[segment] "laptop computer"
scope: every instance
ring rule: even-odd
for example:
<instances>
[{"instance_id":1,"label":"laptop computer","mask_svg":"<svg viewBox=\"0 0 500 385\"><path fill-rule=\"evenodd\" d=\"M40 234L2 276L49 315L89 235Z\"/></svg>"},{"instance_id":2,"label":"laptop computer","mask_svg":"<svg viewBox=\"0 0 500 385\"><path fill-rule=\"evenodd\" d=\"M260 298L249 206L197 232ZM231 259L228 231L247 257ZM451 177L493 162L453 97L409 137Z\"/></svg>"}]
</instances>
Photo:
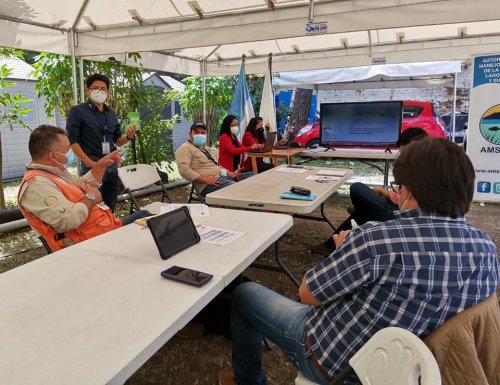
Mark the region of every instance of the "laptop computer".
<instances>
[{"instance_id":1,"label":"laptop computer","mask_svg":"<svg viewBox=\"0 0 500 385\"><path fill-rule=\"evenodd\" d=\"M146 221L147 225L150 230L161 257L163 260L171 257L177 253L199 242L200 237L190 215L189 210L186 206L182 207L154 217L150 218Z\"/></svg>"},{"instance_id":2,"label":"laptop computer","mask_svg":"<svg viewBox=\"0 0 500 385\"><path fill-rule=\"evenodd\" d=\"M295 139L295 134L291 132L290 132L288 136L288 139L285 145L281 145L273 147L276 149L287 149L291 147L294 139Z\"/></svg>"},{"instance_id":3,"label":"laptop computer","mask_svg":"<svg viewBox=\"0 0 500 385\"><path fill-rule=\"evenodd\" d=\"M268 152L272 151L277 133L275 132L270 132L272 133L268 133L265 144L263 149L255 149L250 151L250 152L255 153L261 153Z\"/></svg>"}]
</instances>

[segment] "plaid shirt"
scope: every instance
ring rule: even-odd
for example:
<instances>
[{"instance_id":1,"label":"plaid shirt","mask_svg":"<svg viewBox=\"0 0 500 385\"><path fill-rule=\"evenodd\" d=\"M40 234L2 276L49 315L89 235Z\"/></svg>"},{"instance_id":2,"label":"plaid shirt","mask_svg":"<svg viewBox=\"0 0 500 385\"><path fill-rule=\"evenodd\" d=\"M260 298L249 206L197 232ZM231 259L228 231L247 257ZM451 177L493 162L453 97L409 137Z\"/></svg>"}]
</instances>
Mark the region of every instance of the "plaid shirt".
<instances>
[{"instance_id":1,"label":"plaid shirt","mask_svg":"<svg viewBox=\"0 0 500 385\"><path fill-rule=\"evenodd\" d=\"M467 223L463 217L455 219L426 214L417 209L396 212L396 219L384 223L369 222L351 232L340 249L306 273L305 278L311 292L323 305L311 308L306 328L313 352L321 365L332 377L347 365L348 361L372 335L381 329L390 326L398 326L424 337L448 318L494 293L499 279L499 269L495 244L487 235Z\"/></svg>"}]
</instances>

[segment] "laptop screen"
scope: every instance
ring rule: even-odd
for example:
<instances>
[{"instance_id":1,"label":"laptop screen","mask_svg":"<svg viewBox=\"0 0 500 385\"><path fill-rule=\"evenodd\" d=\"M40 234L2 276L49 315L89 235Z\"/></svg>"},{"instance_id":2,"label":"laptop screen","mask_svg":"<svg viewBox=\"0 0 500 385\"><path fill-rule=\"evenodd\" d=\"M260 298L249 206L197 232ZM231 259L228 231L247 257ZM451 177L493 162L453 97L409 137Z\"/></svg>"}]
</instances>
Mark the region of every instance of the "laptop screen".
<instances>
[{"instance_id":1,"label":"laptop screen","mask_svg":"<svg viewBox=\"0 0 500 385\"><path fill-rule=\"evenodd\" d=\"M272 151L274 145L276 134L276 132L270 132L272 133L268 133L265 144L263 149L265 153L266 152Z\"/></svg>"},{"instance_id":2,"label":"laptop screen","mask_svg":"<svg viewBox=\"0 0 500 385\"><path fill-rule=\"evenodd\" d=\"M183 250L199 242L200 238L186 206L182 207L158 216L148 219L147 224L151 232L160 253L161 259L166 259Z\"/></svg>"}]
</instances>

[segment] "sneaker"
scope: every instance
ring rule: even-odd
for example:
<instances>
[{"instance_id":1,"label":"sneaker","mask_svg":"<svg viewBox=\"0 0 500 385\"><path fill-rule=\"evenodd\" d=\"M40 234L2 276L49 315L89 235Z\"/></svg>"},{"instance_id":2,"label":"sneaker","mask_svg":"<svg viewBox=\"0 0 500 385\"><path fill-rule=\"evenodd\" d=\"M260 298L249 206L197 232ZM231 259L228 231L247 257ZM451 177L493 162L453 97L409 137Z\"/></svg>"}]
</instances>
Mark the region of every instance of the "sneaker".
<instances>
[{"instance_id":1,"label":"sneaker","mask_svg":"<svg viewBox=\"0 0 500 385\"><path fill-rule=\"evenodd\" d=\"M237 385L237 383L233 372L231 371L221 371L219 374L219 385Z\"/></svg>"}]
</instances>

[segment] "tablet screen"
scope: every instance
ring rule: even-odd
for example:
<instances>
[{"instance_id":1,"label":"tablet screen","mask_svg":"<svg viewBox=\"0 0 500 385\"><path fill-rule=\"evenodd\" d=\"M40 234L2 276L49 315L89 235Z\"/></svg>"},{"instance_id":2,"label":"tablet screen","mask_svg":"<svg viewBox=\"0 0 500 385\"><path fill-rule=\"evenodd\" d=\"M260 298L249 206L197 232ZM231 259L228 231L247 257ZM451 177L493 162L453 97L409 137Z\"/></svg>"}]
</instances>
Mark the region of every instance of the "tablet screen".
<instances>
[{"instance_id":1,"label":"tablet screen","mask_svg":"<svg viewBox=\"0 0 500 385\"><path fill-rule=\"evenodd\" d=\"M194 244L199 242L200 238L192 220L187 207L184 206L161 215L148 219L147 223L162 258L166 259Z\"/></svg>"}]
</instances>

